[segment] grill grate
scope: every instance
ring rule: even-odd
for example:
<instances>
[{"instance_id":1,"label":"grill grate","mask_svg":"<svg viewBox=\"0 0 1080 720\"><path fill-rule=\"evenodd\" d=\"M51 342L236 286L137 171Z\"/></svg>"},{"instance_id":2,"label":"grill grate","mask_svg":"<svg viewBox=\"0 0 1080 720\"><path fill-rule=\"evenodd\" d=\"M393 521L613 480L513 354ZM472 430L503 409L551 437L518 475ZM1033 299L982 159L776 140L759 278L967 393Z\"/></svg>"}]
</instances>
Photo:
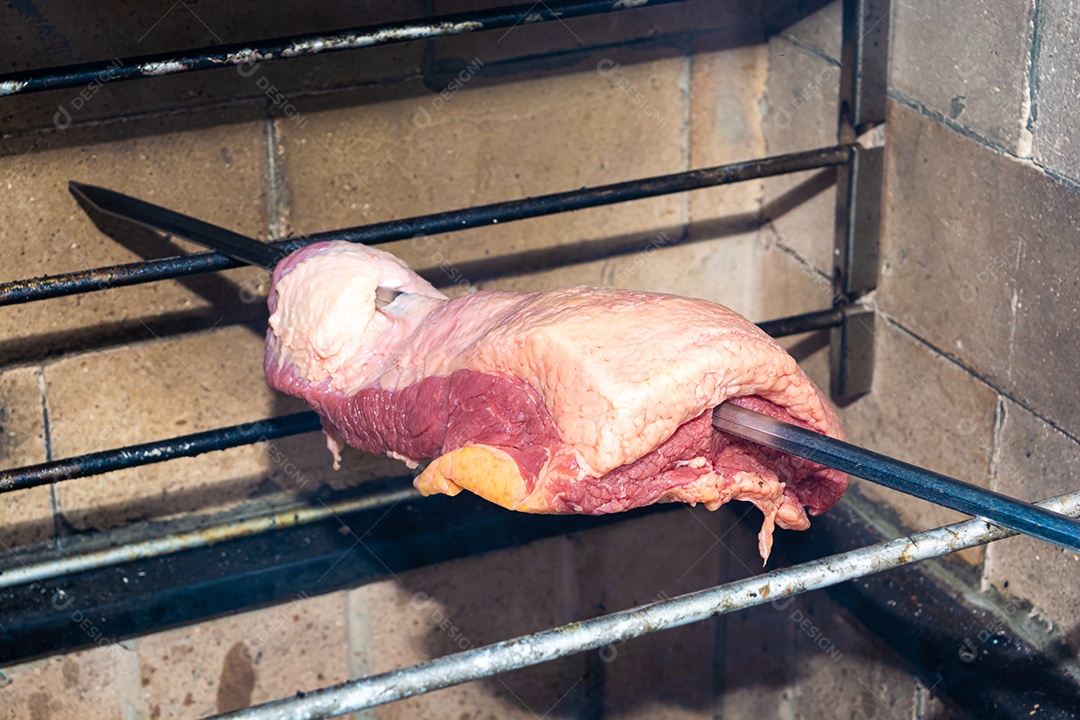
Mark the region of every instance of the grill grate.
<instances>
[{"instance_id":1,"label":"grill grate","mask_svg":"<svg viewBox=\"0 0 1080 720\"><path fill-rule=\"evenodd\" d=\"M344 240L372 245L608 205L824 167L840 168L835 307L762 323L759 327L776 337L832 328L834 387L846 399L869 390L868 314L856 303L876 285L876 228L881 174L880 153L855 146L855 136L883 122L888 5L872 0L845 0L841 125L839 146L314 234L274 241L287 250L326 240ZM1012 534L978 519L879 544L719 587L515 639L233 714L236 718L329 717L542 662L791 595L995 540ZM82 86L90 82L129 80L465 33L675 2L679 0L606 1L523 5L348 30L0 76L0 96ZM55 577L77 583L78 576L237 540L318 523L330 517L387 509L418 494L392 478L364 495L260 516L109 548L36 559L0 572L0 589L17 591ZM0 472L0 494L314 431L321 426L315 413L303 412ZM0 284L0 305L13 305L239 267L239 263L211 251ZM559 256L523 268L486 260L463 270L476 281L640 250L635 247L560 250ZM38 618L0 628L9 649L49 623ZM28 640L21 655L5 653L7 661L52 651L75 643L56 634L56 645ZM1043 506L1068 514L1080 513L1080 493L1045 502ZM200 616L172 614L136 628L139 632ZM572 518L550 521L549 531L560 534L582 526ZM264 603L284 596L278 588L245 600ZM401 558L398 569L446 558ZM434 532L461 532L461 525L429 523ZM257 572L291 572L286 564ZM429 271L426 278L437 283L441 276ZM434 515L444 504L431 500ZM241 600L227 609L245 607Z\"/></svg>"},{"instance_id":2,"label":"grill grate","mask_svg":"<svg viewBox=\"0 0 1080 720\"><path fill-rule=\"evenodd\" d=\"M325 241L346 241L374 245L413 238L419 234L439 234L677 193L807 170L844 165L851 158L851 148L838 146L674 174L439 213L308 235L300 239L286 239L274 241L291 251L308 244ZM81 271L44 278L35 278L0 284L0 306L12 305L117 287L134 285L242 266L239 262L214 252L201 252L179 257L165 258ZM471 273L470 277L477 281L500 276L501 273ZM426 279L437 283L442 277L428 272ZM592 258L566 257L562 264ZM599 257L611 256L610 250L605 249ZM521 271L539 269L533 266Z\"/></svg>"},{"instance_id":3,"label":"grill grate","mask_svg":"<svg viewBox=\"0 0 1080 720\"><path fill-rule=\"evenodd\" d=\"M275 701L218 717L239 720L296 720L331 717L392 702L469 681L554 660L567 655L597 649L616 643L799 594L1008 537L1014 533L975 519L764 574L712 588L439 658L428 662L345 683L294 698ZM1080 513L1080 491L1039 503L1047 509L1072 515Z\"/></svg>"},{"instance_id":4,"label":"grill grate","mask_svg":"<svg viewBox=\"0 0 1080 720\"><path fill-rule=\"evenodd\" d=\"M330 33L320 33L248 43L222 45L179 53L153 55L0 75L0 97L58 89L82 87L88 84L157 77L229 66L242 66L262 62L351 50L516 26L524 22L529 24L554 21L627 9L676 3L684 0L594 0L587 2L533 3L441 16L424 20L397 22Z\"/></svg>"}]
</instances>

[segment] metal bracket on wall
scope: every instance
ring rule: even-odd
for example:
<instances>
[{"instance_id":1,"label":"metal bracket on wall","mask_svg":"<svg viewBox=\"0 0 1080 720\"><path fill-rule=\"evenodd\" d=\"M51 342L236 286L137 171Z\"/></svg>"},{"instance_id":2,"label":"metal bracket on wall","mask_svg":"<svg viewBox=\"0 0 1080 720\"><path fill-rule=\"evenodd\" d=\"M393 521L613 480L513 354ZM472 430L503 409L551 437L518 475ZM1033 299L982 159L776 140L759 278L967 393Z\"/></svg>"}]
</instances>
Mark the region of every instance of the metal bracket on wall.
<instances>
[{"instance_id":1,"label":"metal bracket on wall","mask_svg":"<svg viewBox=\"0 0 1080 720\"><path fill-rule=\"evenodd\" d=\"M859 299L876 288L879 264L880 213L883 169L884 147L868 149L856 148L848 165L839 171L837 182L837 198L836 239L834 253L834 304L846 309L840 325L832 329L830 347L830 390L834 401L841 405L849 403L870 391L873 381L875 312L858 304Z\"/></svg>"},{"instance_id":2,"label":"metal bracket on wall","mask_svg":"<svg viewBox=\"0 0 1080 720\"><path fill-rule=\"evenodd\" d=\"M841 324L831 330L830 341L830 387L832 398L837 404L842 406L869 392L873 379L874 353L874 328L875 314L872 309L854 309L846 313Z\"/></svg>"},{"instance_id":3,"label":"metal bracket on wall","mask_svg":"<svg viewBox=\"0 0 1080 720\"><path fill-rule=\"evenodd\" d=\"M834 251L834 305L846 309L843 323L832 330L830 357L830 387L832 398L837 404L845 405L871 390L873 378L874 311L858 307L859 300L876 288L879 268L879 247L884 166L884 147L857 148L846 166L838 169L837 190L836 237ZM887 82L889 0L844 0L843 36L838 137L841 143L853 143L864 133L885 121Z\"/></svg>"}]
</instances>

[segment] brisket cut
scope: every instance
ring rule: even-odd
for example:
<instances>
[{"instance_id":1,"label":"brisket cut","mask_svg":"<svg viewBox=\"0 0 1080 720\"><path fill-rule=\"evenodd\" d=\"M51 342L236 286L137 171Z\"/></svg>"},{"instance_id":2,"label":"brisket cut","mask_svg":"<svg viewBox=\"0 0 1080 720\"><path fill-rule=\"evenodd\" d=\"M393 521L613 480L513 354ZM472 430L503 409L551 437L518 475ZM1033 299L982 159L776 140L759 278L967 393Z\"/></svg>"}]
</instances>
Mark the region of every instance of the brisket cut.
<instances>
[{"instance_id":1,"label":"brisket cut","mask_svg":"<svg viewBox=\"0 0 1080 720\"><path fill-rule=\"evenodd\" d=\"M538 293L481 291L451 301L390 254L352 243L316 243L292 254L275 269L264 370L271 387L304 400L319 413L335 457L343 444L397 458L413 467L430 460L414 482L421 493L454 495L465 489L509 509L528 512L604 514L661 502L703 503L711 510L731 500L750 501L765 514L758 547L767 558L774 526L805 530L809 515L827 511L845 491L846 475L715 431L711 424L711 409L727 400L842 440L844 432L828 402L784 350L741 315L714 303L664 294L581 287ZM377 286L405 292L383 309L376 306Z\"/></svg>"}]
</instances>

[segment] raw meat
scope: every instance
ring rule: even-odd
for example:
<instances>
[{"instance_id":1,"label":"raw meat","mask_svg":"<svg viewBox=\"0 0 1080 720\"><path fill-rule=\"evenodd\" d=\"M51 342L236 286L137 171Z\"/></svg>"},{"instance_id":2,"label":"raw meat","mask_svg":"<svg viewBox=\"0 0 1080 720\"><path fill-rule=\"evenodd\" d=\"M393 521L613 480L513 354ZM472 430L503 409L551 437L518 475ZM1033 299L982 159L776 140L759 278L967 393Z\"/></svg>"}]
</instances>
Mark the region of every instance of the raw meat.
<instances>
[{"instance_id":1,"label":"raw meat","mask_svg":"<svg viewBox=\"0 0 1080 720\"><path fill-rule=\"evenodd\" d=\"M274 272L265 365L270 386L304 400L320 414L335 458L343 443L403 460L412 467L431 459L414 483L422 493L455 495L465 489L512 510L541 513L608 514L663 501L702 502L711 510L731 500L748 500L765 513L758 548L767 558L774 526L805 530L809 517L829 509L845 491L846 475L714 431L710 410L731 397L746 407L843 439L843 430L828 403L785 351L747 320L720 304L663 294L580 287L537 293L482 291L451 301L389 253L343 242L311 245L289 256ZM406 291L390 305L377 309L374 290L381 286Z\"/></svg>"}]
</instances>

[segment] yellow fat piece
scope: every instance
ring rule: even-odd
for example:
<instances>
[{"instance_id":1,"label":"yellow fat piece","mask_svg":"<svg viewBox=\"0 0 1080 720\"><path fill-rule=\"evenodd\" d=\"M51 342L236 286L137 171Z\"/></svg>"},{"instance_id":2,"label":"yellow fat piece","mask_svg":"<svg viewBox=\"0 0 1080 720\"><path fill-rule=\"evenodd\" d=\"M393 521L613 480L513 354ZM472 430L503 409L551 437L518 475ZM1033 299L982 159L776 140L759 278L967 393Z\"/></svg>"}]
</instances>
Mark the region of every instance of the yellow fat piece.
<instances>
[{"instance_id":1,"label":"yellow fat piece","mask_svg":"<svg viewBox=\"0 0 1080 720\"><path fill-rule=\"evenodd\" d=\"M415 486L424 496L441 493L453 496L465 489L491 502L508 509L527 512L541 510L540 508L531 508L525 489L525 483L517 464L505 451L487 445L469 445L445 454L432 461L414 481Z\"/></svg>"}]
</instances>

